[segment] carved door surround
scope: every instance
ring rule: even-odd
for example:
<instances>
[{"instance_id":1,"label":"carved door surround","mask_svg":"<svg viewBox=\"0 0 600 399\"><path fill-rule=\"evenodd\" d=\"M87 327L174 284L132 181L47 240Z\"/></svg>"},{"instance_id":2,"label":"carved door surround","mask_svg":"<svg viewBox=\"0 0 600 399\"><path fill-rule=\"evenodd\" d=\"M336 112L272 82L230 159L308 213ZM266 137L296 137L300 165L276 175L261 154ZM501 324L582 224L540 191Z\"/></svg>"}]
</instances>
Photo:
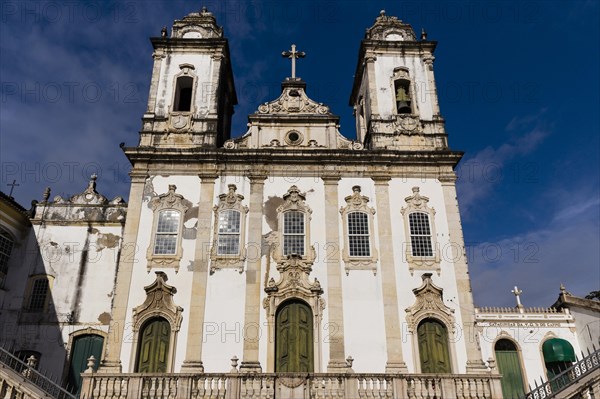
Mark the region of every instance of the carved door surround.
<instances>
[{"instance_id":1,"label":"carved door surround","mask_svg":"<svg viewBox=\"0 0 600 399\"><path fill-rule=\"evenodd\" d=\"M314 372L322 371L321 362L321 324L325 301L322 297L323 291L318 280L309 281L309 275L312 270L312 263L305 260L297 254L292 254L278 262L276 267L280 274L278 282L271 278L264 289L267 295L262 302L267 314L268 338L269 345L267 352L267 372L273 372L275 367L275 330L277 309L285 302L295 299L305 302L311 309L313 316Z\"/></svg>"},{"instance_id":2,"label":"carved door surround","mask_svg":"<svg viewBox=\"0 0 600 399\"><path fill-rule=\"evenodd\" d=\"M144 303L134 308L132 317L133 327L133 345L131 367L135 367L139 349L139 335L145 323L155 318L162 318L170 324L169 351L167 364L168 366L167 372L172 372L173 366L174 356L176 349L176 341L177 335L180 329L183 317L183 308L175 304L173 300L173 295L177 292L176 288L167 284L167 275L163 272L156 272L156 279L152 284L145 286L146 296Z\"/></svg>"},{"instance_id":3,"label":"carved door surround","mask_svg":"<svg viewBox=\"0 0 600 399\"><path fill-rule=\"evenodd\" d=\"M457 336L456 323L454 315L454 310L445 305L443 301L443 289L435 285L432 280L432 273L423 273L422 278L423 284L419 287L412 290L416 298L414 304L405 310L406 312L407 327L408 333L412 335L413 352L413 356L416 372L421 372L419 345L417 331L419 324L426 319L433 319L443 325L448 333L448 345L451 365L454 372L458 372L458 368L455 345L456 343L452 338Z\"/></svg>"}]
</instances>

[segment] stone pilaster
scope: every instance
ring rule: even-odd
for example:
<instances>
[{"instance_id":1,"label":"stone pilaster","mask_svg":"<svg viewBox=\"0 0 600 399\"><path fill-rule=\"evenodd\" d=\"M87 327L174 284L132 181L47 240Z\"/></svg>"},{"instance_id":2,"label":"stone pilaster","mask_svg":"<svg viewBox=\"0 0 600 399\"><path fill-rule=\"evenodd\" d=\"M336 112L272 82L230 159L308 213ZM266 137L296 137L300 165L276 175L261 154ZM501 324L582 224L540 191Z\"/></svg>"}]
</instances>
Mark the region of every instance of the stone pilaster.
<instances>
[{"instance_id":1,"label":"stone pilaster","mask_svg":"<svg viewBox=\"0 0 600 399\"><path fill-rule=\"evenodd\" d=\"M339 176L323 176L325 199L325 216L326 248L333 246L334 250L327 258L327 285L329 325L331 333L329 343L330 360L327 368L329 372L343 372L347 371L348 367L345 357L344 328L342 287L342 277L340 259L340 254L341 246L339 232L339 213L338 186Z\"/></svg>"},{"instance_id":2,"label":"stone pilaster","mask_svg":"<svg viewBox=\"0 0 600 399\"><path fill-rule=\"evenodd\" d=\"M206 294L209 272L212 223L215 181L218 177L213 173L199 175L201 180L198 213L198 221L192 277L192 287L189 317L189 324L185 359L182 366L182 372L204 372L202 357L203 329L205 312Z\"/></svg>"},{"instance_id":3,"label":"stone pilaster","mask_svg":"<svg viewBox=\"0 0 600 399\"><path fill-rule=\"evenodd\" d=\"M261 262L263 207L264 180L266 179L266 175L249 175L250 183L249 214L248 219L248 247L254 249L248 252L249 255L247 260L246 277L245 313L244 328L243 356L240 368L240 372L261 372L261 366L259 360L259 347L260 319L261 303L260 299L261 293ZM248 336L245 334L252 334Z\"/></svg>"},{"instance_id":4,"label":"stone pilaster","mask_svg":"<svg viewBox=\"0 0 600 399\"><path fill-rule=\"evenodd\" d=\"M112 309L112 317L109 327L108 336L106 342L106 350L99 368L100 372L122 372L120 356L124 335L125 322L127 314L132 275L134 267L140 255L144 253L137 245L137 241L144 189L147 175L143 173L131 172L131 185L129 197L127 217L125 224L117 274Z\"/></svg>"},{"instance_id":5,"label":"stone pilaster","mask_svg":"<svg viewBox=\"0 0 600 399\"><path fill-rule=\"evenodd\" d=\"M426 71L428 82L429 90L428 94L431 101L434 116L440 116L440 108L438 98L437 90L434 77L433 64L435 57L431 55L423 58L424 62L426 66Z\"/></svg>"},{"instance_id":6,"label":"stone pilaster","mask_svg":"<svg viewBox=\"0 0 600 399\"><path fill-rule=\"evenodd\" d=\"M366 72L368 78L366 82L368 91L369 92L368 99L370 103L370 107L369 112L365 117L369 116L366 122L367 130L369 130L369 123L371 118L373 114L380 114L377 97L378 95L377 86L376 81L377 83L375 68L375 62L378 58L372 53L368 53L365 57L364 62L366 65Z\"/></svg>"},{"instance_id":7,"label":"stone pilaster","mask_svg":"<svg viewBox=\"0 0 600 399\"><path fill-rule=\"evenodd\" d=\"M155 112L156 102L158 90L162 60L164 57L162 50L156 50L153 54L153 59L154 61L152 74L151 85L149 91L147 113L154 114Z\"/></svg>"},{"instance_id":8,"label":"stone pilaster","mask_svg":"<svg viewBox=\"0 0 600 399\"><path fill-rule=\"evenodd\" d=\"M482 359L482 355L475 330L475 313L471 286L469 276L459 209L457 200L455 183L456 179L454 172L449 172L447 175L440 176L447 220L449 228L449 236L456 279L458 299L460 305L459 310L461 315L464 331L463 336L465 340L467 355L467 362L466 367L467 373L481 373L488 369Z\"/></svg>"},{"instance_id":9,"label":"stone pilaster","mask_svg":"<svg viewBox=\"0 0 600 399\"><path fill-rule=\"evenodd\" d=\"M403 359L402 348L402 342L397 290L395 266L393 250L393 241L391 219L389 201L389 176L374 176L376 204L377 214L380 259L381 265L381 274L383 297L387 355L386 371L391 373L408 371L405 363Z\"/></svg>"}]
</instances>

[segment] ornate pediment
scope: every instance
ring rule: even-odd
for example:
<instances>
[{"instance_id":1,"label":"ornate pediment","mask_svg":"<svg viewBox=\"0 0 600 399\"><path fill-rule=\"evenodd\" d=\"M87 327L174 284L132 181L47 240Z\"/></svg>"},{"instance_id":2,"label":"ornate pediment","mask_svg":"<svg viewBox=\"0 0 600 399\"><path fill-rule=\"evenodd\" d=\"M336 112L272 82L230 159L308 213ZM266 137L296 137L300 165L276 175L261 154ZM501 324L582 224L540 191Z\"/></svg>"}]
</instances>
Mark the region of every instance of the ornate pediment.
<instances>
[{"instance_id":1,"label":"ornate pediment","mask_svg":"<svg viewBox=\"0 0 600 399\"><path fill-rule=\"evenodd\" d=\"M265 103L259 106L257 113L265 115L267 114L278 115L303 114L322 115L332 115L328 107L309 98L305 92L304 84L284 84L280 97L273 101Z\"/></svg>"},{"instance_id":2,"label":"ornate pediment","mask_svg":"<svg viewBox=\"0 0 600 399\"><path fill-rule=\"evenodd\" d=\"M162 317L167 320L175 331L179 330L181 324L183 308L175 304L173 300L173 295L177 292L176 288L167 284L167 275L163 272L156 272L156 280L150 285L144 287L146 294L146 298L143 304L133 309L133 327L134 331L138 331L146 320L156 317Z\"/></svg>"},{"instance_id":3,"label":"ornate pediment","mask_svg":"<svg viewBox=\"0 0 600 399\"><path fill-rule=\"evenodd\" d=\"M96 186L97 174L92 174L91 178L85 191L79 194L72 196L69 201L72 204L83 205L87 204L92 205L103 205L108 203L108 199L104 196L100 194L96 191ZM55 198L55 202L58 202Z\"/></svg>"},{"instance_id":4,"label":"ornate pediment","mask_svg":"<svg viewBox=\"0 0 600 399\"><path fill-rule=\"evenodd\" d=\"M204 6L200 12L193 12L184 17L182 20L175 20L171 36L173 38L202 39L219 38L223 36L223 28L217 25L215 16L206 9Z\"/></svg>"},{"instance_id":5,"label":"ornate pediment","mask_svg":"<svg viewBox=\"0 0 600 399\"><path fill-rule=\"evenodd\" d=\"M429 198L420 194L420 187L413 187L412 189L413 195L405 198L405 202L407 203L407 207L403 207L401 210L402 215L408 210L418 210L426 212L431 212L435 215L435 210L428 207Z\"/></svg>"},{"instance_id":6,"label":"ornate pediment","mask_svg":"<svg viewBox=\"0 0 600 399\"><path fill-rule=\"evenodd\" d=\"M416 41L416 37L411 25L404 23L396 17L386 15L385 10L382 10L377 18L375 23L371 28L367 29L365 36L366 39L374 40L397 41Z\"/></svg>"},{"instance_id":7,"label":"ornate pediment","mask_svg":"<svg viewBox=\"0 0 600 399\"><path fill-rule=\"evenodd\" d=\"M418 288L412 290L416 298L415 303L410 307L406 309L408 326L409 332L414 332L421 321L427 318L434 318L443 322L450 331L455 331L455 325L454 310L446 306L443 301L443 289L435 285L431 279L432 273L426 273L422 275L423 284Z\"/></svg>"},{"instance_id":8,"label":"ornate pediment","mask_svg":"<svg viewBox=\"0 0 600 399\"><path fill-rule=\"evenodd\" d=\"M171 208L179 210L183 212L187 211L188 207L184 202L184 198L181 194L176 194L176 185L169 185L168 192L155 197L150 201L149 205L153 211L155 211L161 208L168 209L166 208Z\"/></svg>"},{"instance_id":9,"label":"ornate pediment","mask_svg":"<svg viewBox=\"0 0 600 399\"><path fill-rule=\"evenodd\" d=\"M280 213L284 211L292 210L296 210L309 213L309 215L312 211L305 203L306 197L305 193L300 192L297 186L293 185L288 189L287 193L283 195L284 203L277 208L277 212Z\"/></svg>"}]
</instances>

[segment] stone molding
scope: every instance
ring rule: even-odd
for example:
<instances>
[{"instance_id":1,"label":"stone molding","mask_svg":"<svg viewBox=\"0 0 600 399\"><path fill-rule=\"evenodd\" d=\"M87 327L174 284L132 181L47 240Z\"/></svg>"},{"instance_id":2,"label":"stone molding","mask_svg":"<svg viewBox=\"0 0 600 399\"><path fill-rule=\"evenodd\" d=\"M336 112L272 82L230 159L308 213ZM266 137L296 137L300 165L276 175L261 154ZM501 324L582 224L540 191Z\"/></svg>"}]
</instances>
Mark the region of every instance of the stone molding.
<instances>
[{"instance_id":1,"label":"stone molding","mask_svg":"<svg viewBox=\"0 0 600 399\"><path fill-rule=\"evenodd\" d=\"M324 293L320 283L316 278L311 283L308 278L312 270L312 262L304 259L295 253L278 262L276 267L280 275L278 281L271 277L263 289L267 295L263 300L263 306L267 314L268 340L270 344L268 348L268 359L274 361L275 323L275 316L280 305L291 299L300 299L309 305L313 314L314 351L315 366L317 373L320 369L321 349L321 323L326 301L320 296ZM274 364L267 364L268 369L274 368Z\"/></svg>"},{"instance_id":2,"label":"stone molding","mask_svg":"<svg viewBox=\"0 0 600 399\"><path fill-rule=\"evenodd\" d=\"M151 284L144 287L146 294L146 299L140 306L133 308L132 321L133 338L132 353L132 367L135 367L137 353L140 349L137 344L140 331L145 323L153 318L164 318L170 325L169 353L168 354L168 367L172 372L177 337L183 318L183 308L174 303L173 298L177 291L175 287L166 284L167 276L164 272L156 272L156 280Z\"/></svg>"},{"instance_id":3,"label":"stone molding","mask_svg":"<svg viewBox=\"0 0 600 399\"><path fill-rule=\"evenodd\" d=\"M374 241L374 220L375 208L368 206L369 198L365 196L361 195L361 187L357 185L352 188L353 194L345 197L346 207L341 207L339 211L342 219L344 236L344 246L342 252L342 259L345 264L346 276L352 270L371 270L375 276L377 272L378 253ZM348 215L354 212L358 212L366 214L368 218L368 228L369 236L370 256L362 257L351 257L349 251Z\"/></svg>"},{"instance_id":4,"label":"stone molding","mask_svg":"<svg viewBox=\"0 0 600 399\"><path fill-rule=\"evenodd\" d=\"M184 196L175 193L176 189L176 185L169 185L169 189L167 193L156 196L150 200L149 204L154 213L150 244L147 250L147 267L149 271L152 267L173 268L178 271L183 252L182 245L182 238L185 213L189 207L184 203ZM176 250L175 254L155 254L154 249L156 238L156 233L160 212L169 209L178 211L180 214L177 236Z\"/></svg>"},{"instance_id":5,"label":"stone molding","mask_svg":"<svg viewBox=\"0 0 600 399\"><path fill-rule=\"evenodd\" d=\"M415 270L435 270L439 276L441 269L440 267L441 261L440 251L437 245L435 223L435 209L428 206L429 198L421 195L419 187L412 187L413 195L405 198L407 206L401 208L400 212L403 216L404 222L406 242L405 243L405 252L406 260L408 264L410 273L413 274ZM412 213L423 213L427 214L428 218L431 236L432 256L416 256L412 254L412 246L410 230L409 215Z\"/></svg>"},{"instance_id":6,"label":"stone molding","mask_svg":"<svg viewBox=\"0 0 600 399\"><path fill-rule=\"evenodd\" d=\"M433 318L438 320L443 323L450 332L454 333L456 329L454 310L446 306L443 301L443 289L435 285L431 279L432 273L424 273L422 276L423 284L418 288L412 289L416 299L414 304L405 310L406 312L407 325L409 333L416 333L419 323L426 318Z\"/></svg>"},{"instance_id":7,"label":"stone molding","mask_svg":"<svg viewBox=\"0 0 600 399\"><path fill-rule=\"evenodd\" d=\"M213 207L214 217L213 244L211 250L211 261L210 274L213 274L216 270L225 269L234 269L238 270L240 274L244 271L244 264L246 257L245 240L246 220L249 208L242 204L244 196L236 193L237 186L233 184L228 184L228 193L219 195L219 204ZM218 254L219 218L219 214L227 210L233 210L239 212L240 216L239 249L239 253L235 255L222 255Z\"/></svg>"}]
</instances>

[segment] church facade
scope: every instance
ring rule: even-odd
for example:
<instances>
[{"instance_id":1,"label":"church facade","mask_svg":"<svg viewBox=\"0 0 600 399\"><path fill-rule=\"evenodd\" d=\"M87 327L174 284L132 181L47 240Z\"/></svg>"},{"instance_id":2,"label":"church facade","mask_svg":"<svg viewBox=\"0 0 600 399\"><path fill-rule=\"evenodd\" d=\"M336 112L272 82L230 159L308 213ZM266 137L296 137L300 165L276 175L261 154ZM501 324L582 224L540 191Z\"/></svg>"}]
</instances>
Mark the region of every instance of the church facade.
<instances>
[{"instance_id":1,"label":"church facade","mask_svg":"<svg viewBox=\"0 0 600 399\"><path fill-rule=\"evenodd\" d=\"M585 339L569 306L548 309L510 308L477 309L473 303L456 192L456 167L463 153L450 149L437 96L433 64L436 42L417 36L409 24L381 12L361 43L350 103L356 114L356 140L348 139L339 132L339 119L327 105L313 101L307 94L307 83L295 75L295 61L304 55L294 47L284 55L292 60L292 75L283 80L279 97L256 107L244 136L231 138L231 118L237 101L228 43L214 16L205 9L175 21L171 32L152 39L154 63L147 106L137 147L121 147L132 165L130 199L108 199L97 192L95 176L85 191L69 199L44 197L31 213L31 237L21 271L6 274L12 296L3 296L2 310L4 336L17 350L35 352L41 365L56 370L86 397L318 397L420 397L463 397L508 398L524 396L534 381L558 375L577 361L576 356L600 336L593 319L600 311L593 301L582 303L592 324ZM595 394L600 395L597 369L591 371L596 377ZM51 256L38 255L52 247ZM27 327L32 334L18 336Z\"/></svg>"}]
</instances>

